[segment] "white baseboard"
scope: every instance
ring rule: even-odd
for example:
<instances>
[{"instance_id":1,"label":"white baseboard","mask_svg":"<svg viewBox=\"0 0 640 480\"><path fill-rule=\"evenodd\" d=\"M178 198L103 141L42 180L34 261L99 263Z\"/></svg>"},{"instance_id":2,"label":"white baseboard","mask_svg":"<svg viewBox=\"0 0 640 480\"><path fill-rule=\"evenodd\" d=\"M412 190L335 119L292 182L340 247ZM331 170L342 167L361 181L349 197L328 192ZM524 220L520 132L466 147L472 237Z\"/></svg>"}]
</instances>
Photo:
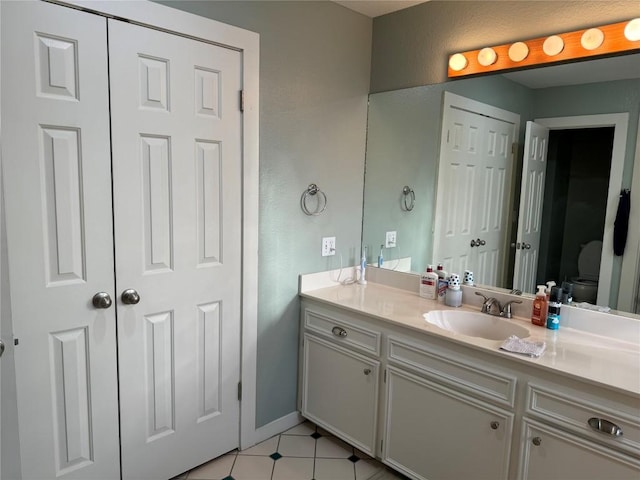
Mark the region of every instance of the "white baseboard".
<instances>
[{"instance_id":1,"label":"white baseboard","mask_svg":"<svg viewBox=\"0 0 640 480\"><path fill-rule=\"evenodd\" d=\"M296 411L275 420L263 426L256 429L253 440L254 440L253 446L254 445L290 429L304 421L304 418ZM245 449L250 447L253 445L247 445L242 447Z\"/></svg>"}]
</instances>

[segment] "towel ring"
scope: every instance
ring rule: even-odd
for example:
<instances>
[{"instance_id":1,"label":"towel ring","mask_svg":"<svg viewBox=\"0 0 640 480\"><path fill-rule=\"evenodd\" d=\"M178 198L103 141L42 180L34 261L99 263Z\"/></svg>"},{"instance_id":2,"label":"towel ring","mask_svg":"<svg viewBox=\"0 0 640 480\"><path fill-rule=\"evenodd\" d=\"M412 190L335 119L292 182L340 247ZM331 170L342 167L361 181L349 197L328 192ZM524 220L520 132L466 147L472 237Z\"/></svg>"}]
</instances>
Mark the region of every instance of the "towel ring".
<instances>
[{"instance_id":1,"label":"towel ring","mask_svg":"<svg viewBox=\"0 0 640 480\"><path fill-rule=\"evenodd\" d=\"M403 195L403 202L405 211L412 211L415 205L415 194L413 190L408 186L404 186L402 191Z\"/></svg>"},{"instance_id":2,"label":"towel ring","mask_svg":"<svg viewBox=\"0 0 640 480\"><path fill-rule=\"evenodd\" d=\"M300 202L302 210L306 215L313 216L317 216L324 212L326 208L327 203L327 199L326 194L319 189L316 184L310 184L308 188L302 194ZM315 197L317 194L317 202L316 206L314 210L310 209L307 203L310 197Z\"/></svg>"}]
</instances>

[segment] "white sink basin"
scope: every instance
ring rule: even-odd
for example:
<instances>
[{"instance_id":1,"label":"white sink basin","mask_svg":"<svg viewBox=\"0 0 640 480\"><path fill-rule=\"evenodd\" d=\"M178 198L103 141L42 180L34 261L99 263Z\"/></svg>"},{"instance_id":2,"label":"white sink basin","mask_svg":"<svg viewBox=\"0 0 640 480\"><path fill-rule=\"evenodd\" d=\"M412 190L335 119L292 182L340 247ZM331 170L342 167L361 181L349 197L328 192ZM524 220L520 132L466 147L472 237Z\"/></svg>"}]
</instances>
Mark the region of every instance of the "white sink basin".
<instances>
[{"instance_id":1,"label":"white sink basin","mask_svg":"<svg viewBox=\"0 0 640 480\"><path fill-rule=\"evenodd\" d=\"M493 340L503 340L514 334L521 338L525 338L530 335L529 330L523 326L517 325L499 317L477 312L445 310L437 310L424 314L424 317L427 322L439 328L452 332L458 333L463 335Z\"/></svg>"}]
</instances>

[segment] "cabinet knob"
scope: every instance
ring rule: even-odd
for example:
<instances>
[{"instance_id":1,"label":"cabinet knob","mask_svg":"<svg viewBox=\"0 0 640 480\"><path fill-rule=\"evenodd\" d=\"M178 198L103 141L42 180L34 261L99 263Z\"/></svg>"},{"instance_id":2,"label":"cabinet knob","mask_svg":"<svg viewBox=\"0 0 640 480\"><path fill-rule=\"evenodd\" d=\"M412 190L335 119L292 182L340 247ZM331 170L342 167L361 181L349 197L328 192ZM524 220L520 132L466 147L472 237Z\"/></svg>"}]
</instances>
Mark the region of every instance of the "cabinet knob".
<instances>
[{"instance_id":1,"label":"cabinet knob","mask_svg":"<svg viewBox=\"0 0 640 480\"><path fill-rule=\"evenodd\" d=\"M498 421L492 421L490 424L491 429L496 430L498 429L500 425Z\"/></svg>"},{"instance_id":2,"label":"cabinet knob","mask_svg":"<svg viewBox=\"0 0 640 480\"><path fill-rule=\"evenodd\" d=\"M539 437L535 437L532 439L532 443L536 446L540 446L542 442L542 439Z\"/></svg>"},{"instance_id":3,"label":"cabinet knob","mask_svg":"<svg viewBox=\"0 0 640 480\"><path fill-rule=\"evenodd\" d=\"M369 375L372 371L371 369L367 368L366 367L363 371L363 372L365 375Z\"/></svg>"},{"instance_id":4,"label":"cabinet knob","mask_svg":"<svg viewBox=\"0 0 640 480\"><path fill-rule=\"evenodd\" d=\"M347 337L347 331L341 327L335 326L332 328L332 332L335 336L342 337Z\"/></svg>"},{"instance_id":5,"label":"cabinet knob","mask_svg":"<svg viewBox=\"0 0 640 480\"><path fill-rule=\"evenodd\" d=\"M98 309L105 309L109 308L112 304L111 298L109 294L105 292L98 292L93 296L92 301L93 306Z\"/></svg>"}]
</instances>

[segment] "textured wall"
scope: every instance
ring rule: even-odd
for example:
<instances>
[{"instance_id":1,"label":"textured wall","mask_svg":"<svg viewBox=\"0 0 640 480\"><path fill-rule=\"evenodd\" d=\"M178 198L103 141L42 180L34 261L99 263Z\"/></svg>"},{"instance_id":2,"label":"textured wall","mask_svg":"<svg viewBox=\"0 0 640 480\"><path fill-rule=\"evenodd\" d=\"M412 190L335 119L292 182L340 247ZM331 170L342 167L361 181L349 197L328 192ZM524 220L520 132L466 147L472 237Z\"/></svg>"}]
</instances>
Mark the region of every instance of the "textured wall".
<instances>
[{"instance_id":1,"label":"textured wall","mask_svg":"<svg viewBox=\"0 0 640 480\"><path fill-rule=\"evenodd\" d=\"M374 19L371 82L371 91L376 92L443 82L447 79L447 59L449 54L524 39L541 37L549 34L577 30L597 25L617 22L640 16L640 2L636 0L578 1L543 0L539 1L484 1L433 0L419 5Z\"/></svg>"},{"instance_id":2,"label":"textured wall","mask_svg":"<svg viewBox=\"0 0 640 480\"><path fill-rule=\"evenodd\" d=\"M257 426L261 426L296 410L299 306L297 295L298 275L339 267L339 256L322 258L320 254L321 236L337 236L337 250L343 255L344 263L354 264L360 249L364 161L366 133L367 99L369 84L372 20L331 2L298 1L280 2L210 1L171 1L163 4L260 33L260 203L259 276L257 398ZM300 194L311 183L316 183L328 196L328 206L323 216L305 217L300 208Z\"/></svg>"}]
</instances>

